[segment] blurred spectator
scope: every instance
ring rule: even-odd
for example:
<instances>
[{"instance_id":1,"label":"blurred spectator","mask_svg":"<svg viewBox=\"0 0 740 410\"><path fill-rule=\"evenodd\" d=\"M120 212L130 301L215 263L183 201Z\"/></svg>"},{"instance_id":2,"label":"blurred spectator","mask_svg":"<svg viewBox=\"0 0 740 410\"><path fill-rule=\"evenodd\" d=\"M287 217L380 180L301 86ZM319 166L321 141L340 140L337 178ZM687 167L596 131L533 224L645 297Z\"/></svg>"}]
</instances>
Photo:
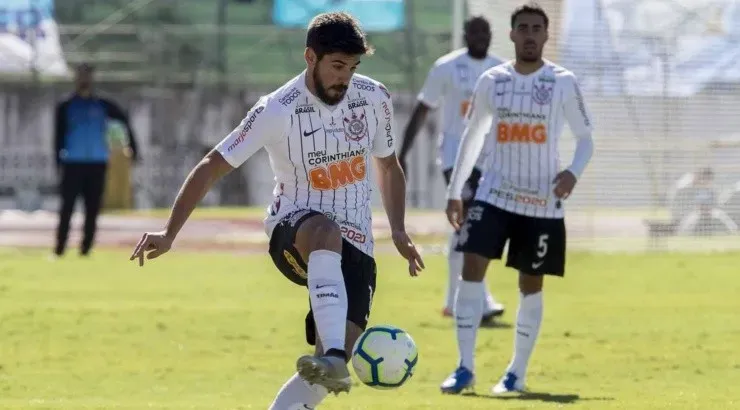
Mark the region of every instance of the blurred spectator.
<instances>
[{"instance_id":1,"label":"blurred spectator","mask_svg":"<svg viewBox=\"0 0 740 410\"><path fill-rule=\"evenodd\" d=\"M711 168L707 167L699 170L693 177L690 183L684 190L683 195L684 207L688 208L688 212L684 213L677 222L677 228L678 234L709 235L719 232L726 232L733 233L737 231L737 226L726 213L718 207L716 187L714 185L714 173Z\"/></svg>"},{"instance_id":2,"label":"blurred spectator","mask_svg":"<svg viewBox=\"0 0 740 410\"><path fill-rule=\"evenodd\" d=\"M82 195L85 211L83 237L80 247L80 255L87 255L92 247L96 230L96 223L101 207L105 187L106 171L110 155L107 138L107 124L109 119L119 120L127 130L129 139L128 155L135 161L137 157L137 145L126 114L114 103L95 94L93 88L94 68L88 64L82 64L75 71L75 91L71 96L57 105L55 123L54 152L60 176L60 192L61 200L56 241L54 252L57 256L63 255L68 237L71 218L77 198Z\"/></svg>"}]
</instances>

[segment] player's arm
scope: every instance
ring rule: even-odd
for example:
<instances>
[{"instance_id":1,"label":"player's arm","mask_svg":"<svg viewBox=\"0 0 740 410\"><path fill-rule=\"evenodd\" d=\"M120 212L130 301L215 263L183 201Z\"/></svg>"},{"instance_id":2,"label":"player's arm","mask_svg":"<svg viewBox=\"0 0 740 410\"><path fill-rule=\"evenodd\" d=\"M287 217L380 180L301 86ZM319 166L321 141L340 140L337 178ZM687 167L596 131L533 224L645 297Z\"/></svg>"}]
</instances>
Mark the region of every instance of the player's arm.
<instances>
[{"instance_id":1,"label":"player's arm","mask_svg":"<svg viewBox=\"0 0 740 410\"><path fill-rule=\"evenodd\" d=\"M54 159L58 168L61 164L62 151L65 143L65 138L67 127L66 109L68 104L67 100L61 102L56 106L55 115L54 151Z\"/></svg>"},{"instance_id":2,"label":"player's arm","mask_svg":"<svg viewBox=\"0 0 740 410\"><path fill-rule=\"evenodd\" d=\"M378 176L378 183L383 203L390 225L393 240L400 254L409 261L409 273L414 277L424 266L422 260L406 232L405 223L405 203L406 185L405 176L395 152L395 128L392 102L390 98L382 98L380 105L380 112L381 120L372 143L372 153L375 159Z\"/></svg>"},{"instance_id":3,"label":"player's arm","mask_svg":"<svg viewBox=\"0 0 740 410\"><path fill-rule=\"evenodd\" d=\"M568 169L579 179L586 168L592 156L594 148L592 134L593 129L592 126L591 116L580 89L577 79L574 76L571 83L567 84L570 90L566 90L566 94L567 98L564 102L564 115L572 132L576 138L576 147L573 160Z\"/></svg>"},{"instance_id":4,"label":"player's arm","mask_svg":"<svg viewBox=\"0 0 740 410\"><path fill-rule=\"evenodd\" d=\"M564 116L572 132L576 138L576 147L572 163L562 172L556 177L554 183L556 184L554 192L557 197L562 198L567 198L572 191L577 181L581 176L586 168L593 154L594 147L592 135L592 126L591 117L580 89L577 79L573 75L566 84L565 97L563 104L563 110Z\"/></svg>"},{"instance_id":5,"label":"player's arm","mask_svg":"<svg viewBox=\"0 0 740 410\"><path fill-rule=\"evenodd\" d=\"M129 147L131 151L131 157L134 162L138 159L138 146L133 128L130 123L129 117L124 110L111 100L101 99L101 101L105 109L107 117L120 121L124 126L126 128L129 141Z\"/></svg>"},{"instance_id":6,"label":"player's arm","mask_svg":"<svg viewBox=\"0 0 740 410\"><path fill-rule=\"evenodd\" d=\"M168 251L180 231L197 205L211 188L223 177L242 164L261 148L280 137L281 129L276 123L275 115L270 113L270 107L265 100L260 100L248 113L238 126L228 135L192 169L180 189L172 207L169 217L163 230L159 232L149 233L144 235L131 256L131 261L139 257L139 263L143 266L144 252L149 251L146 259L153 259Z\"/></svg>"},{"instance_id":7,"label":"player's arm","mask_svg":"<svg viewBox=\"0 0 740 410\"><path fill-rule=\"evenodd\" d=\"M443 66L435 65L430 71L420 92L417 98L417 102L413 110L409 121L404 132L404 138L399 155L400 161L405 167L405 161L415 139L425 122L430 111L437 108L444 92L446 84Z\"/></svg>"},{"instance_id":8,"label":"player's arm","mask_svg":"<svg viewBox=\"0 0 740 410\"><path fill-rule=\"evenodd\" d=\"M448 220L457 230L462 220L462 210L461 195L465 182L469 177L477 161L485 141L485 136L493 121L493 111L489 98L489 89L490 77L484 75L479 78L474 90L472 102L468 110L466 120L466 127L461 140L447 193L448 203L447 212Z\"/></svg>"}]
</instances>

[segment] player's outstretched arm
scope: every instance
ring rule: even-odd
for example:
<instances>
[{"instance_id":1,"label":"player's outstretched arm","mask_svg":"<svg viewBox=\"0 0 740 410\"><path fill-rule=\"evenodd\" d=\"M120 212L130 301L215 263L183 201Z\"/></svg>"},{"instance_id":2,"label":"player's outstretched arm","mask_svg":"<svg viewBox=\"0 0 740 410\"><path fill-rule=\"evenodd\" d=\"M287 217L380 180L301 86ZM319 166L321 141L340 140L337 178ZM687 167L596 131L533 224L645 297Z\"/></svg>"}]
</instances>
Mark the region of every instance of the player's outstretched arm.
<instances>
[{"instance_id":1,"label":"player's outstretched arm","mask_svg":"<svg viewBox=\"0 0 740 410\"><path fill-rule=\"evenodd\" d=\"M464 184L472 172L485 141L485 133L491 126L493 119L493 112L488 101L488 82L485 76L479 79L474 92L473 101L467 113L467 124L461 140L447 193L448 203L446 212L448 220L455 229L459 229L463 217L461 197Z\"/></svg>"},{"instance_id":2,"label":"player's outstretched arm","mask_svg":"<svg viewBox=\"0 0 740 410\"><path fill-rule=\"evenodd\" d=\"M213 150L204 157L192 170L181 187L175 200L169 217L163 230L159 232L145 233L131 255L130 260L139 259L139 265L143 266L145 253L150 252L146 255L146 259L153 259L169 251L177 235L197 205L216 182L222 178L234 169L219 152Z\"/></svg>"},{"instance_id":3,"label":"player's outstretched arm","mask_svg":"<svg viewBox=\"0 0 740 410\"><path fill-rule=\"evenodd\" d=\"M238 126L221 141L190 173L182 186L174 203L168 220L163 231L144 233L129 260L139 259L139 265L143 266L145 254L147 259L153 259L169 251L177 235L197 205L216 182L243 163L262 147L278 139L285 131L280 125L282 116L278 104L270 105L268 98L263 98L250 110Z\"/></svg>"},{"instance_id":4,"label":"player's outstretched arm","mask_svg":"<svg viewBox=\"0 0 740 410\"><path fill-rule=\"evenodd\" d=\"M376 159L378 174L378 182L385 211L386 211L391 229L394 244L399 252L409 263L409 272L411 276L418 276L418 272L424 269L424 263L415 246L405 230L405 194L406 188L405 177L397 157L394 153L386 157Z\"/></svg>"},{"instance_id":5,"label":"player's outstretched arm","mask_svg":"<svg viewBox=\"0 0 740 410\"><path fill-rule=\"evenodd\" d=\"M378 174L378 182L384 207L388 217L394 243L398 251L409 262L409 272L411 276L417 276L419 271L424 268L424 264L415 246L405 231L405 205L406 183L405 176L395 152L395 126L393 105L390 95L382 84L381 87L385 94L378 102L378 107L382 117L372 142L372 153L374 157Z\"/></svg>"}]
</instances>

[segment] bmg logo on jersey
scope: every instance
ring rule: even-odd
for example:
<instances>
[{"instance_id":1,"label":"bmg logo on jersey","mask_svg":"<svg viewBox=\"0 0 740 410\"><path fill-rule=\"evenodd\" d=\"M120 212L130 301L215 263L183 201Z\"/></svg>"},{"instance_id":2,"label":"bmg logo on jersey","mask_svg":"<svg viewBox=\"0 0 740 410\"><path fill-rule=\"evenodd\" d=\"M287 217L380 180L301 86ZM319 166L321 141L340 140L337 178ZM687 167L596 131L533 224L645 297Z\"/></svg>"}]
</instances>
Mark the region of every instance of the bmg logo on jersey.
<instances>
[{"instance_id":1,"label":"bmg logo on jersey","mask_svg":"<svg viewBox=\"0 0 740 410\"><path fill-rule=\"evenodd\" d=\"M245 125L239 135L236 139L232 144L227 147L227 152L230 152L238 146L245 138L248 131L250 131L256 119L257 115L261 113L264 109L264 106L260 106L254 110L252 114L248 119Z\"/></svg>"},{"instance_id":2,"label":"bmg logo on jersey","mask_svg":"<svg viewBox=\"0 0 740 410\"><path fill-rule=\"evenodd\" d=\"M279 101L282 105L286 106L291 104L301 93L299 89L295 88L293 88L288 94L279 99Z\"/></svg>"},{"instance_id":3,"label":"bmg logo on jersey","mask_svg":"<svg viewBox=\"0 0 740 410\"><path fill-rule=\"evenodd\" d=\"M335 190L341 187L359 182L366 178L366 164L364 156L356 156L345 160L341 160L331 163L326 166L321 166L314 168L309 171L309 178L312 188L320 191L331 190Z\"/></svg>"},{"instance_id":4,"label":"bmg logo on jersey","mask_svg":"<svg viewBox=\"0 0 740 410\"><path fill-rule=\"evenodd\" d=\"M513 123L499 122L497 126L497 143L515 143L538 144L543 144L547 142L547 131L545 125L541 124Z\"/></svg>"}]
</instances>

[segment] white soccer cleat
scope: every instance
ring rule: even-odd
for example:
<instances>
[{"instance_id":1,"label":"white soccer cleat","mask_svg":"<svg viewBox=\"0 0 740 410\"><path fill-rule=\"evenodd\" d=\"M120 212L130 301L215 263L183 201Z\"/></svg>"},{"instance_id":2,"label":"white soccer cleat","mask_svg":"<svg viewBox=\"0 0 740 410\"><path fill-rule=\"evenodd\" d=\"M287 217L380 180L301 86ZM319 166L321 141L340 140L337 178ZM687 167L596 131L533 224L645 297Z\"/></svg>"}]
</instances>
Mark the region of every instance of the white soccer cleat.
<instances>
[{"instance_id":1,"label":"white soccer cleat","mask_svg":"<svg viewBox=\"0 0 740 410\"><path fill-rule=\"evenodd\" d=\"M524 380L520 378L511 372L507 372L503 377L492 389L492 394L498 395L513 392L525 392L526 388L525 387Z\"/></svg>"},{"instance_id":2,"label":"white soccer cleat","mask_svg":"<svg viewBox=\"0 0 740 410\"><path fill-rule=\"evenodd\" d=\"M342 358L335 356L326 356L318 357L307 355L299 358L296 365L298 374L306 381L311 384L317 384L323 386L331 393L349 392L351 387L351 378L346 363Z\"/></svg>"}]
</instances>

